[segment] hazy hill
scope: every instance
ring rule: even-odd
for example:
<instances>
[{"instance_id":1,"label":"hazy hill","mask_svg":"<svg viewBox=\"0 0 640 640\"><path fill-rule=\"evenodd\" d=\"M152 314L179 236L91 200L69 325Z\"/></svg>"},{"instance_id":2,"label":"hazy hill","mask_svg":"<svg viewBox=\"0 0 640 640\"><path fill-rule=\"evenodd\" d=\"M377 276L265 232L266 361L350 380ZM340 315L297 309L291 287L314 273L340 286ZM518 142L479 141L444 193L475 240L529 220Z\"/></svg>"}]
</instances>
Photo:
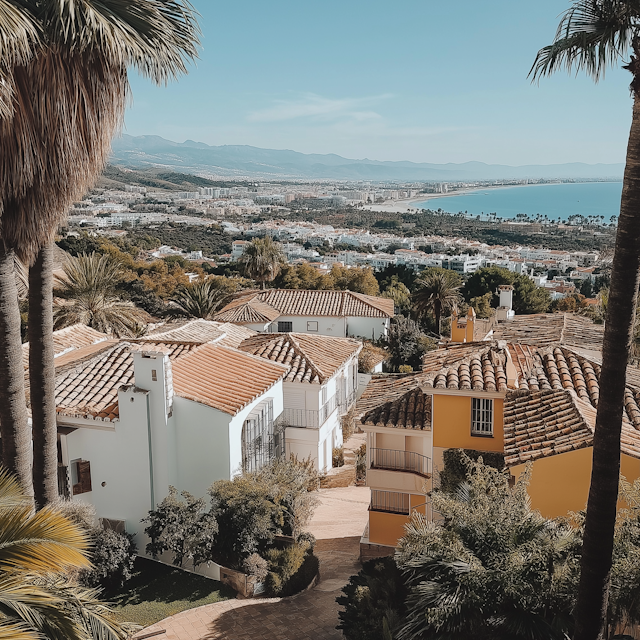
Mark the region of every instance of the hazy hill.
<instances>
[{"instance_id":1,"label":"hazy hill","mask_svg":"<svg viewBox=\"0 0 640 640\"><path fill-rule=\"evenodd\" d=\"M111 162L120 165L143 168L158 167L170 172L210 173L218 176L243 177L360 180L438 181L542 178L622 178L624 164L590 164L578 163L522 166L490 165L479 162L440 164L349 159L333 154L305 154L288 150L277 150L235 145L213 146L191 141L178 143L155 136L134 136L124 135L114 141Z\"/></svg>"}]
</instances>

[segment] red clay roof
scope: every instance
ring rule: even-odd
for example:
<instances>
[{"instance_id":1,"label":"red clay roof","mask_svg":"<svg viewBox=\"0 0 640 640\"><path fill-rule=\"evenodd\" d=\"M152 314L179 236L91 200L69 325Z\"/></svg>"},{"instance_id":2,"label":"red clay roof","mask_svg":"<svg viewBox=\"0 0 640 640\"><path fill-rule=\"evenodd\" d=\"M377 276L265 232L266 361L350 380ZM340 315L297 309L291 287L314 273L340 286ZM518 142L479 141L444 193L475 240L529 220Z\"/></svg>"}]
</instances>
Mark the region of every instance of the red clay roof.
<instances>
[{"instance_id":1,"label":"red clay roof","mask_svg":"<svg viewBox=\"0 0 640 640\"><path fill-rule=\"evenodd\" d=\"M187 356L179 359L173 363L173 386L176 395L214 408L233 416L254 400L263 394L287 374L288 367L238 350L211 344L206 344Z\"/></svg>"}]
</instances>

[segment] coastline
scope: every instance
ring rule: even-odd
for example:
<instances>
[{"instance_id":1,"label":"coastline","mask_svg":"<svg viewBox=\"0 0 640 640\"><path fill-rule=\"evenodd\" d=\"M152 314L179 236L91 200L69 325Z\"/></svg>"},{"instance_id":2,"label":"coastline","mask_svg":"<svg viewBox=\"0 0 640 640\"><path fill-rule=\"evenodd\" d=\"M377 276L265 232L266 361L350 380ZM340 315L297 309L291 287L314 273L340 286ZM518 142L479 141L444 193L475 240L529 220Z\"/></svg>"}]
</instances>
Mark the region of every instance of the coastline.
<instances>
[{"instance_id":1,"label":"coastline","mask_svg":"<svg viewBox=\"0 0 640 640\"><path fill-rule=\"evenodd\" d=\"M363 205L363 208L374 212L397 213L406 213L413 209L417 210L423 207L414 206L418 203L425 203L431 200L470 194L476 192L490 190L499 190L543 186L548 186L551 184L577 184L572 182L566 183L519 184L515 185L489 185L481 187L474 187L462 189L447 193L434 193L424 194L420 197L402 200L386 201L384 203ZM589 182L597 183L618 182L616 181L605 180L599 181L594 180Z\"/></svg>"}]
</instances>

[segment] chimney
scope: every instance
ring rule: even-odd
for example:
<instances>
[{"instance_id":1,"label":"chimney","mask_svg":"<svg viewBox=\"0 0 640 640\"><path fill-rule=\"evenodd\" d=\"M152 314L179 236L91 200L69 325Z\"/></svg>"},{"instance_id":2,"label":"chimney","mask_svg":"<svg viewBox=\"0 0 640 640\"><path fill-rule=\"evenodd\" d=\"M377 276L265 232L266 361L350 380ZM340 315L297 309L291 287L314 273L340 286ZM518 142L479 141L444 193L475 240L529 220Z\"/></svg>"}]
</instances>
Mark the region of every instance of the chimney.
<instances>
[{"instance_id":1,"label":"chimney","mask_svg":"<svg viewBox=\"0 0 640 640\"><path fill-rule=\"evenodd\" d=\"M495 315L498 322L502 322L510 320L514 317L515 313L513 310L513 295L514 287L511 285L499 285L497 292L499 296L499 305Z\"/></svg>"}]
</instances>

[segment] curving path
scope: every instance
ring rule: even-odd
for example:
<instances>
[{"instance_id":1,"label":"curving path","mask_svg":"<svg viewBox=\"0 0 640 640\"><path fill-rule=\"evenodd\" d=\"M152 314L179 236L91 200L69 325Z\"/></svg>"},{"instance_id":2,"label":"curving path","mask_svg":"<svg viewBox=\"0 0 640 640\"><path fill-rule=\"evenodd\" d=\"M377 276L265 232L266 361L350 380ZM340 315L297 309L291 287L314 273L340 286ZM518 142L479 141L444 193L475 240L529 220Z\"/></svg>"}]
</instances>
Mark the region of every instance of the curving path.
<instances>
[{"instance_id":1,"label":"curving path","mask_svg":"<svg viewBox=\"0 0 640 640\"><path fill-rule=\"evenodd\" d=\"M320 583L313 589L289 598L280 598L225 601L182 612L147 628L138 635L145 635L165 628L166 634L157 636L158 640L327 640L342 638L342 633L335 628L338 623L338 606L335 601L347 579L359 570L359 541L367 520L367 510L369 503L369 489L364 486L320 490L320 502L308 529L317 537L316 553L320 561Z\"/></svg>"}]
</instances>

